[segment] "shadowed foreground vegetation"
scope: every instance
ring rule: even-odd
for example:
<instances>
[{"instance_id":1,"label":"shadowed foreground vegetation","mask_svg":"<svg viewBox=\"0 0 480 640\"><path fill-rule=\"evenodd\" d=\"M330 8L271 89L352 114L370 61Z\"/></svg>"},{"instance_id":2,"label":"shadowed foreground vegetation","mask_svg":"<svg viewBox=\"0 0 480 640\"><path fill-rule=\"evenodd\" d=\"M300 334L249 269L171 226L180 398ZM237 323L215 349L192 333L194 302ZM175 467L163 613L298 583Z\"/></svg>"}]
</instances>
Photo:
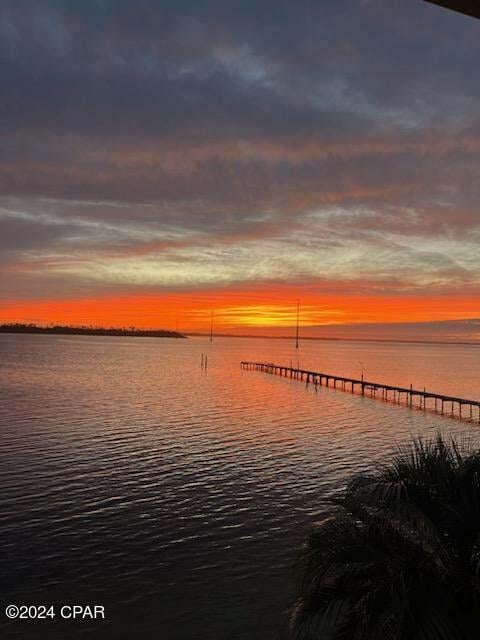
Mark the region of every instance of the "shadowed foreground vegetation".
<instances>
[{"instance_id":1,"label":"shadowed foreground vegetation","mask_svg":"<svg viewBox=\"0 0 480 640\"><path fill-rule=\"evenodd\" d=\"M88 326L67 326L57 325L44 327L33 324L12 323L0 325L0 333L7 333L47 334L74 335L113 336L144 337L157 337L180 338L187 337L177 331L159 330L144 330L133 327L125 328L107 328Z\"/></svg>"},{"instance_id":2,"label":"shadowed foreground vegetation","mask_svg":"<svg viewBox=\"0 0 480 640\"><path fill-rule=\"evenodd\" d=\"M480 638L480 451L466 442L446 441L440 435L433 441L415 440L410 447L401 449L394 455L390 464L373 475L354 478L335 501L334 512L313 530L302 555L303 577L300 596L291 618L292 639L300 640L467 640Z\"/></svg>"}]
</instances>

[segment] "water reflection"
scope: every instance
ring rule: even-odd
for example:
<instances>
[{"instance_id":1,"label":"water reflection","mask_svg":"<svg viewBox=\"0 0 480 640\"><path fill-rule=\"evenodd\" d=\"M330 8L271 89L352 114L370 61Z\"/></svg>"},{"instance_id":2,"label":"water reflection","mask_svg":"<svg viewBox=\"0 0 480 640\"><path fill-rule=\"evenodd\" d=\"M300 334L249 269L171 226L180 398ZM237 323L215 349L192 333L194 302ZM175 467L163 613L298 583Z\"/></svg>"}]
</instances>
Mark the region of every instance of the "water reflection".
<instances>
[{"instance_id":1,"label":"water reflection","mask_svg":"<svg viewBox=\"0 0 480 640\"><path fill-rule=\"evenodd\" d=\"M312 522L327 509L326 498L354 472L367 469L412 433L443 431L478 433L476 426L323 388L316 391L297 382L240 370L240 359L258 359L286 363L300 361L301 366L357 377L361 361L367 377L401 385L412 384L446 393L477 397L480 379L479 346L370 343L304 342L298 352L285 340L209 339L171 340L45 336L0 336L1 395L0 416L2 455L0 521L6 554L4 595L13 602L96 600L108 608L106 624L55 626L55 632L69 638L87 631L102 638L163 637L173 640L215 637L278 638L285 621L285 612L291 601L296 550ZM49 622L35 630L36 637L52 637ZM24 637L26 626L9 625L11 637ZM208 353L208 368L201 369L201 353Z\"/></svg>"}]
</instances>

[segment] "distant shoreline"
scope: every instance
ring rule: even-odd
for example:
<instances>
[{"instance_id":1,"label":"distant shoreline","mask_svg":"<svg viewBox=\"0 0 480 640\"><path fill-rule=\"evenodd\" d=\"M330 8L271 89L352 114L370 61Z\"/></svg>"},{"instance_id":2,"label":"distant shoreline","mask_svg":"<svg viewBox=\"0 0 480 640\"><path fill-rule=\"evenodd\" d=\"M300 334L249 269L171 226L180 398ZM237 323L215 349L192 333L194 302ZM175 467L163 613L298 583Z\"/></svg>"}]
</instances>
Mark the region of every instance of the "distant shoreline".
<instances>
[{"instance_id":1,"label":"distant shoreline","mask_svg":"<svg viewBox=\"0 0 480 640\"><path fill-rule=\"evenodd\" d=\"M192 332L181 333L176 331L157 329L147 329L81 326L58 325L50 326L40 326L33 324L11 323L9 324L0 324L0 334L29 334L62 335L106 336L117 337L143 337L188 339L189 336L196 337L210 337L210 333ZM439 340L395 338L318 336L303 336L300 341L366 342L435 345L453 345L480 346L480 341L456 340ZM286 336L235 334L216 333L215 338L265 339L272 340L294 340L294 336Z\"/></svg>"},{"instance_id":2,"label":"distant shoreline","mask_svg":"<svg viewBox=\"0 0 480 640\"><path fill-rule=\"evenodd\" d=\"M459 345L480 346L480 341L465 341L443 340L398 339L394 338L376 338L348 337L308 336L300 337L300 341L324 341L347 342L370 342L389 343L439 345ZM295 341L294 336L280 336L233 334L220 334L215 334L215 338L271 339L288 340ZM186 336L199 337L210 337L208 333L186 332Z\"/></svg>"},{"instance_id":3,"label":"distant shoreline","mask_svg":"<svg viewBox=\"0 0 480 640\"><path fill-rule=\"evenodd\" d=\"M45 327L32 324L24 324L15 323L0 325L0 333L29 334L77 335L96 336L133 337L145 337L166 338L187 339L185 335L176 331L162 330L147 330L131 328L115 328L71 326L58 325Z\"/></svg>"}]
</instances>

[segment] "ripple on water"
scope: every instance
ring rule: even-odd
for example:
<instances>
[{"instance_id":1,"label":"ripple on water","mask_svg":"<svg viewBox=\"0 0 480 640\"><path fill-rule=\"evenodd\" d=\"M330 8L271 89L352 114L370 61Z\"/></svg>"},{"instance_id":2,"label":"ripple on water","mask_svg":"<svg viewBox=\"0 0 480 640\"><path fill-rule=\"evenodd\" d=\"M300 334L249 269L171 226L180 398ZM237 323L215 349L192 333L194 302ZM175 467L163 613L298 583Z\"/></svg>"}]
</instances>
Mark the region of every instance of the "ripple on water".
<instances>
[{"instance_id":1,"label":"ripple on water","mask_svg":"<svg viewBox=\"0 0 480 640\"><path fill-rule=\"evenodd\" d=\"M6 559L4 565L7 600L30 603L101 599L110 609L109 621L103 626L76 626L35 629L35 637L167 638L173 640L200 638L280 638L294 589L296 552L311 526L329 507L328 498L355 473L367 473L397 445L415 434L435 434L438 430L477 437L478 426L328 389L307 388L298 382L239 369L239 361L251 358L287 363L301 359L302 366L355 376L358 360L376 377L398 385L411 382L443 392L472 396L480 381L480 358L462 346L383 345L312 342L293 354L284 340L218 340L212 345L198 338L187 341L71 338L4 335L0 336L2 395L0 418L2 455L0 521ZM25 637L25 627L9 625L10 637ZM209 371L199 368L201 353L209 351ZM452 383L448 364L455 357L457 377Z\"/></svg>"}]
</instances>

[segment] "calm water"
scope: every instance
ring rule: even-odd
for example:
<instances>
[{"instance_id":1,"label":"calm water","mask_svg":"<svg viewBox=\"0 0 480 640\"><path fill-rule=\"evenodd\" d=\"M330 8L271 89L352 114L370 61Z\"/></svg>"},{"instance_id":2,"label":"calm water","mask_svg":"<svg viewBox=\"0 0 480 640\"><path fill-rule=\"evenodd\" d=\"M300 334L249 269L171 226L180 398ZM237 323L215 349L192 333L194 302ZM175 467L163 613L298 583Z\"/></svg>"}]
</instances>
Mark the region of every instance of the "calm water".
<instances>
[{"instance_id":1,"label":"calm water","mask_svg":"<svg viewBox=\"0 0 480 640\"><path fill-rule=\"evenodd\" d=\"M445 432L480 434L480 426L323 388L317 391L294 381L239 369L240 359L259 359L302 366L358 377L363 363L366 378L480 398L480 347L381 343L305 342L297 353L283 340L218 339L211 345L202 337L185 340L1 335L0 340L0 521L3 556L0 566L3 604L103 604L106 608L106 622L37 621L33 626L20 620L2 630L2 638L135 638L176 640L271 639L283 637L287 611L294 593L296 552L311 526L327 509L326 499L354 473L368 470L411 434ZM201 352L208 352L208 371L200 370Z\"/></svg>"}]
</instances>

